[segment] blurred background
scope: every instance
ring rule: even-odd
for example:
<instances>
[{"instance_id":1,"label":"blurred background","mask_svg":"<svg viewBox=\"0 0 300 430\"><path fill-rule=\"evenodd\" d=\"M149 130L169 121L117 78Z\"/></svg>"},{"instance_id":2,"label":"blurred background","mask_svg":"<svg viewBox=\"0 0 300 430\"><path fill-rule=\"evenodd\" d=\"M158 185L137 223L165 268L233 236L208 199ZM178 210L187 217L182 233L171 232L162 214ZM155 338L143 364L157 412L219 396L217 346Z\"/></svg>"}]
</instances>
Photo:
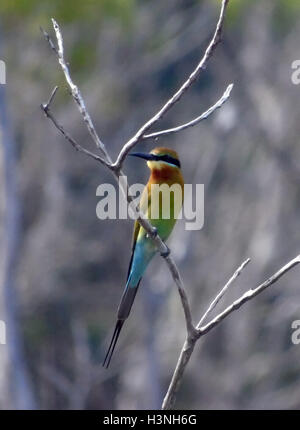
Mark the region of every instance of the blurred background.
<instances>
[{"instance_id":1,"label":"blurred background","mask_svg":"<svg viewBox=\"0 0 300 430\"><path fill-rule=\"evenodd\" d=\"M147 272L109 370L103 370L101 363L112 332L117 308L127 273L132 227L131 220L101 221L96 218L96 187L102 183L114 183L109 173L94 161L74 151L42 113L39 106L46 101L55 84L61 86L52 108L57 118L86 147L92 149L93 145L75 105L69 94L57 61L39 30L40 25L53 35L50 18L55 17L62 27L66 53L74 80L79 86L101 137L114 159L124 143L170 96L197 64L213 33L219 12L220 1L176 0L157 2L142 0L73 0L72 5L58 0L2 0L0 6L0 57L7 66L7 85L0 85L0 280L0 317L7 325L7 345L0 345L0 409L34 408L43 409L152 409L160 407L185 337L185 324L178 293L162 259L155 257ZM299 136L300 87L291 83L292 62L300 59L300 4L298 0L236 0L229 3L223 40L200 79L158 126L163 128L174 126L198 116L219 98L229 83L235 84L231 97L224 107L199 126L160 140L158 144L176 149L180 156L186 182L205 184L205 225L201 231L185 231L183 221L179 222L169 243L185 283L195 320L199 320L210 302L244 259L251 257L252 261L218 308L222 309L246 290L257 285L299 253L300 225L300 159ZM300 318L299 269L295 268L270 289L236 312L203 339L196 347L179 392L176 407L186 409L228 409L279 408L298 409L300 405L300 347L291 343L292 321ZM130 182L147 182L148 171L143 162L127 160L124 168ZM150 150L155 143L148 140L139 150Z\"/></svg>"}]
</instances>

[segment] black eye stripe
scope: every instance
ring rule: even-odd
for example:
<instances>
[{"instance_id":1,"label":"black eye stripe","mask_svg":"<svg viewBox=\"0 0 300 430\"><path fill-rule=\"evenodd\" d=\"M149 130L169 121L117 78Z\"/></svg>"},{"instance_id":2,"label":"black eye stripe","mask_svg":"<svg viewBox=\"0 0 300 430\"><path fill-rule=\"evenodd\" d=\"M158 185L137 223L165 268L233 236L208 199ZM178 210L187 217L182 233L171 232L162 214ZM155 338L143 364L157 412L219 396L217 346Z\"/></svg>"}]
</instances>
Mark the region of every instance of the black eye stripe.
<instances>
[{"instance_id":1,"label":"black eye stripe","mask_svg":"<svg viewBox=\"0 0 300 430\"><path fill-rule=\"evenodd\" d=\"M181 167L180 162L179 160L174 158L171 156L166 154L164 155L155 155L154 153L154 157L155 161L164 161L168 163L172 164L180 168Z\"/></svg>"}]
</instances>

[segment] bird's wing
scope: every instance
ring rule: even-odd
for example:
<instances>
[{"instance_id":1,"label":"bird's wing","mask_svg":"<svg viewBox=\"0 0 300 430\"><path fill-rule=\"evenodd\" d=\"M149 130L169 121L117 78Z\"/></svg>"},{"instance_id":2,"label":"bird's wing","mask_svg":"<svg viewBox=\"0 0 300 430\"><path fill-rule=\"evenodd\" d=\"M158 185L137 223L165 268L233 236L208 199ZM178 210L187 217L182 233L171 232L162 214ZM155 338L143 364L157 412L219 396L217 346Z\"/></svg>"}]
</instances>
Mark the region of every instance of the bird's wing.
<instances>
[{"instance_id":1,"label":"bird's wing","mask_svg":"<svg viewBox=\"0 0 300 430\"><path fill-rule=\"evenodd\" d=\"M139 210L145 214L148 212L148 209L151 203L151 195L148 189L149 187L149 183L147 188L147 185L144 189L138 206ZM128 271L127 278L127 280L131 270L132 261L135 249L136 243L140 231L141 225L136 221L135 220L134 227L132 241L132 249L130 261Z\"/></svg>"}]
</instances>

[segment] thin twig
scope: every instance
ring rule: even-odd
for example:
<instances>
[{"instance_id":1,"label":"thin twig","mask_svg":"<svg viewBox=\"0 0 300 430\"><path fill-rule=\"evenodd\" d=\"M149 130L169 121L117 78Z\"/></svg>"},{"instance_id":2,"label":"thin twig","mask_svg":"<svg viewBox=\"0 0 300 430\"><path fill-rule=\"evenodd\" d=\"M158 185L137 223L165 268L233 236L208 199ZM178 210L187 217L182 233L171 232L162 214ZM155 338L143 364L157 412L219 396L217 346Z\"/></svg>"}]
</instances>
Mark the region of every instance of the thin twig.
<instances>
[{"instance_id":1,"label":"thin twig","mask_svg":"<svg viewBox=\"0 0 300 430\"><path fill-rule=\"evenodd\" d=\"M47 41L49 43L50 47L54 52L57 56L59 55L57 49L52 40L49 34L41 27L40 26L40 30Z\"/></svg>"},{"instance_id":2,"label":"thin twig","mask_svg":"<svg viewBox=\"0 0 300 430\"><path fill-rule=\"evenodd\" d=\"M46 103L42 105L44 111L49 109L59 88L58 86L55 86L50 95L49 99Z\"/></svg>"},{"instance_id":3,"label":"thin twig","mask_svg":"<svg viewBox=\"0 0 300 430\"><path fill-rule=\"evenodd\" d=\"M64 74L66 81L70 88L72 95L87 126L89 132L95 143L97 148L102 152L108 162L112 162L104 144L100 138L94 126L93 122L87 109L84 100L78 87L74 83L71 77L69 69L68 64L65 60L64 53L63 37L59 25L53 18L52 21L53 26L56 36L58 46L58 50L55 46L48 33L41 29L52 50L56 53L60 65Z\"/></svg>"},{"instance_id":4,"label":"thin twig","mask_svg":"<svg viewBox=\"0 0 300 430\"><path fill-rule=\"evenodd\" d=\"M100 156L95 154L81 146L64 128L61 124L58 123L58 122L52 113L50 109L50 105L53 100L58 88L59 87L55 87L51 94L49 99L47 103L43 104L41 104L41 108L45 114L47 118L49 118L57 129L58 129L69 143L79 152L83 153L88 156L99 162L107 167L111 166L110 165L107 161Z\"/></svg>"},{"instance_id":5,"label":"thin twig","mask_svg":"<svg viewBox=\"0 0 300 430\"><path fill-rule=\"evenodd\" d=\"M213 113L223 105L228 99L230 95L231 91L233 87L233 84L230 84L227 88L222 96L216 103L203 113L199 116L191 121L176 127L169 129L159 131L144 135L142 140L151 139L155 139L159 137L168 135L176 133L199 124L202 121L206 119Z\"/></svg>"},{"instance_id":6,"label":"thin twig","mask_svg":"<svg viewBox=\"0 0 300 430\"><path fill-rule=\"evenodd\" d=\"M119 154L116 161L112 166L117 170L121 168L124 161L129 152L133 149L151 127L161 119L181 98L190 87L198 78L200 75L201 71L205 69L210 58L221 39L221 35L224 21L226 8L228 4L229 0L222 0L221 10L214 34L202 58L194 70L180 88L152 118L144 124L130 140L124 145Z\"/></svg>"},{"instance_id":7,"label":"thin twig","mask_svg":"<svg viewBox=\"0 0 300 430\"><path fill-rule=\"evenodd\" d=\"M241 273L247 264L251 261L248 257L235 272L229 280L217 295L213 301L211 303L201 318L197 326L197 328L199 328L203 322L211 312L216 306L232 284Z\"/></svg>"}]
</instances>

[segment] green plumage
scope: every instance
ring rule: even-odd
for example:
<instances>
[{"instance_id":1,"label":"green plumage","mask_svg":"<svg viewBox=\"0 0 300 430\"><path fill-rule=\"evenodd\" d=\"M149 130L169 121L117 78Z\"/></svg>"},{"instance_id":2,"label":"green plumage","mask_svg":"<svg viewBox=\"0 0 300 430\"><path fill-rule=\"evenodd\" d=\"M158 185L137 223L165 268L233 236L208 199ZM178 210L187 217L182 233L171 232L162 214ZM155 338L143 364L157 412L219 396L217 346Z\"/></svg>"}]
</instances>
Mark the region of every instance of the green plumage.
<instances>
[{"instance_id":1,"label":"green plumage","mask_svg":"<svg viewBox=\"0 0 300 430\"><path fill-rule=\"evenodd\" d=\"M147 160L147 164L151 171L151 175L142 195L140 202L140 211L146 215L153 227L156 227L158 234L162 240L166 241L173 229L179 212L182 207L184 182L180 170L180 164L177 153L171 149L163 148L156 148L149 154L132 154ZM118 310L117 321L112 339L103 364L104 366L108 367L117 341L121 330L125 320L129 315L133 303L142 277L149 263L157 251L154 241L147 234L144 228L136 221L134 227L132 247L132 251L125 290L124 290ZM173 187L174 191L170 193L169 199L164 198L165 194L157 189L153 190L152 184Z\"/></svg>"}]
</instances>

